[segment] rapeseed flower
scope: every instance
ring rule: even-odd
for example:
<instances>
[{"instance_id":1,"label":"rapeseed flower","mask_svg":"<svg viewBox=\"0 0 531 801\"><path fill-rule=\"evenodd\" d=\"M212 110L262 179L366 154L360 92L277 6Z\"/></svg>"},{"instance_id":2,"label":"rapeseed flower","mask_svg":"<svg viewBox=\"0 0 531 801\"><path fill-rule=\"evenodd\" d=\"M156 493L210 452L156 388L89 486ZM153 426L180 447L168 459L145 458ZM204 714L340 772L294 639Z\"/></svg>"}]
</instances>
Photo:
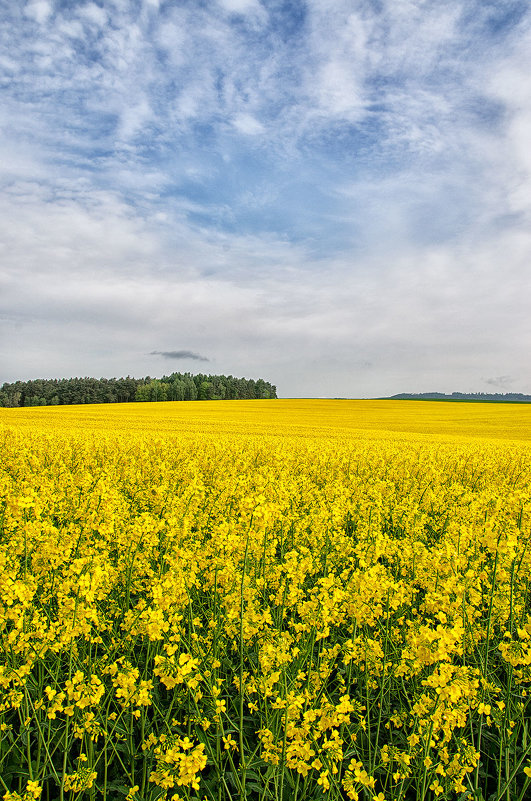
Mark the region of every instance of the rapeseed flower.
<instances>
[{"instance_id":1,"label":"rapeseed flower","mask_svg":"<svg viewBox=\"0 0 531 801\"><path fill-rule=\"evenodd\" d=\"M527 577L531 572L531 456L523 410L514 408L513 439L500 429L493 440L481 436L468 406L422 407L423 430L398 405L388 428L356 426L358 411L380 407L305 403L300 407L257 405L196 405L184 423L171 417L172 404L105 410L91 409L2 410L0 484L0 635L3 647L0 668L0 769L7 801L24 801L70 793L96 798L106 783L119 783L126 798L147 801L178 790L187 798L215 792L217 797L298 787L300 801L321 794L390 801L409 793L432 801L481 786L485 798L509 779L516 798L531 777L525 750L531 676L531 618ZM314 415L325 407L332 411L325 428Z\"/></svg>"}]
</instances>

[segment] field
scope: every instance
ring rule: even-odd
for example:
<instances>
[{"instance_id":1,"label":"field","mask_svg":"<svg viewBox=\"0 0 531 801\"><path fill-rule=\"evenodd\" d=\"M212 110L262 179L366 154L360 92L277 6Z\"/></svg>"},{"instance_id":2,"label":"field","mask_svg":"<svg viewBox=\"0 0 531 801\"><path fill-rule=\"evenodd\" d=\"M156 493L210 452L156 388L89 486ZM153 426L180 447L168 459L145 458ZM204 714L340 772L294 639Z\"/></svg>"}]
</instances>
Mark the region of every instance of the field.
<instances>
[{"instance_id":1,"label":"field","mask_svg":"<svg viewBox=\"0 0 531 801\"><path fill-rule=\"evenodd\" d=\"M525 801L531 797L531 742L529 696L531 677L531 408L517 405L389 401L279 401L273 400L0 409L0 794L6 801L203 799L411 801L458 800Z\"/></svg>"}]
</instances>

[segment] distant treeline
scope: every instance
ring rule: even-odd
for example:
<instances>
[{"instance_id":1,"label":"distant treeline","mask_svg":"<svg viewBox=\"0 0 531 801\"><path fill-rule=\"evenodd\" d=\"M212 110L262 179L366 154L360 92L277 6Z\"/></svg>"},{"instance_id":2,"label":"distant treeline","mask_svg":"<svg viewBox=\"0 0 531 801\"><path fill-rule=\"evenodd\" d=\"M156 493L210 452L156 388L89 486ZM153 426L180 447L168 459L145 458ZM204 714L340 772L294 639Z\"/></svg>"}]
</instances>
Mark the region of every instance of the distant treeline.
<instances>
[{"instance_id":1,"label":"distant treeline","mask_svg":"<svg viewBox=\"0 0 531 801\"><path fill-rule=\"evenodd\" d=\"M160 379L154 379L149 376L138 379L127 376L126 378L93 378L41 379L11 383L4 383L0 390L0 407L19 407L59 405L113 403L152 401L208 400L229 399L263 399L276 398L276 387L262 379L255 380L230 376L183 373L173 373Z\"/></svg>"},{"instance_id":2,"label":"distant treeline","mask_svg":"<svg viewBox=\"0 0 531 801\"><path fill-rule=\"evenodd\" d=\"M386 399L401 400L429 400L452 401L500 402L510 402L531 403L531 395L519 393L466 393L454 392L450 394L431 392L428 393L401 393L391 396Z\"/></svg>"}]
</instances>

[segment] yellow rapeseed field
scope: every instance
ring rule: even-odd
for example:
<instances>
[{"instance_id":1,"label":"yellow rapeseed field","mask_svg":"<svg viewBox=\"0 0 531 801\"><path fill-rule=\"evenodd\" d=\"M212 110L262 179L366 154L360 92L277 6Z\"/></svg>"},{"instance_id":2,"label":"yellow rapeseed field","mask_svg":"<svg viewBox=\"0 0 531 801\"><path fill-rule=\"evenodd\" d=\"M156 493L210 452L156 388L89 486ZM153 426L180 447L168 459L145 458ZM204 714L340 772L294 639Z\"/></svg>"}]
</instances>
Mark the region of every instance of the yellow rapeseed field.
<instances>
[{"instance_id":1,"label":"yellow rapeseed field","mask_svg":"<svg viewBox=\"0 0 531 801\"><path fill-rule=\"evenodd\" d=\"M0 409L0 794L6 801L202 799L412 801L443 800L525 801L531 797L531 736L528 692L531 679L531 408L523 405L373 401L269 400Z\"/></svg>"}]
</instances>

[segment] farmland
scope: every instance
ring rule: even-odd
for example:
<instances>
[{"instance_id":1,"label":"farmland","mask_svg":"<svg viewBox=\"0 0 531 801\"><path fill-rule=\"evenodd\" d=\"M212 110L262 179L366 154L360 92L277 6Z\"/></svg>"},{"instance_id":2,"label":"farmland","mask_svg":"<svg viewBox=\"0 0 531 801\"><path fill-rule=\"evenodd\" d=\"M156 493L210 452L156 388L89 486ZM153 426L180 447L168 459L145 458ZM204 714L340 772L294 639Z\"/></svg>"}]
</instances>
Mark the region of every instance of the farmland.
<instances>
[{"instance_id":1,"label":"farmland","mask_svg":"<svg viewBox=\"0 0 531 801\"><path fill-rule=\"evenodd\" d=\"M6 801L202 799L420 801L463 798L523 801L531 795L531 746L529 690L531 679L531 493L531 408L519 405L380 401L258 400L0 409L0 736L0 788Z\"/></svg>"}]
</instances>

